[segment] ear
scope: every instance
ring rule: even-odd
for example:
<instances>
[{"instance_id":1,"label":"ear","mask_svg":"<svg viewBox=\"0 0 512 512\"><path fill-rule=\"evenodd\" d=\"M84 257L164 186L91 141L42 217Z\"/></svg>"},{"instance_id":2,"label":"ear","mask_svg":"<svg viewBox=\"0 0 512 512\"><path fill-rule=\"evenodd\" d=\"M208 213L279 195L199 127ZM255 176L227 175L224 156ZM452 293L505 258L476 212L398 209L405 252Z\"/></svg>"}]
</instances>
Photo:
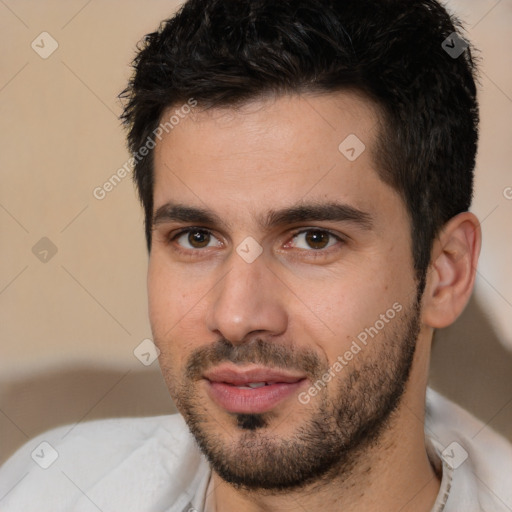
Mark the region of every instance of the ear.
<instances>
[{"instance_id":1,"label":"ear","mask_svg":"<svg viewBox=\"0 0 512 512\"><path fill-rule=\"evenodd\" d=\"M480 224L476 216L468 211L454 216L443 228L434 242L432 250L431 263L428 270L422 305L422 317L423 323L433 328L442 328L452 324L463 311L472 293L476 274L476 269L481 246L481 233Z\"/></svg>"}]
</instances>

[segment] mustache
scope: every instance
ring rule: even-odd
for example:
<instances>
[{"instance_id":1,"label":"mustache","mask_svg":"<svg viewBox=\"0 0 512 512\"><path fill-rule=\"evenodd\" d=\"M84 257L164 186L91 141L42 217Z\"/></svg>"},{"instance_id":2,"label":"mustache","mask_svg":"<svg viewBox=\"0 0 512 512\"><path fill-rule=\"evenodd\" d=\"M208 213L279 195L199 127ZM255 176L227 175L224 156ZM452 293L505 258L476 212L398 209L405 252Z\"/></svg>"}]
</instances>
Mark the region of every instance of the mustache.
<instances>
[{"instance_id":1,"label":"mustache","mask_svg":"<svg viewBox=\"0 0 512 512\"><path fill-rule=\"evenodd\" d=\"M254 338L248 342L235 345L225 339L220 339L210 345L196 349L190 356L185 368L185 376L191 380L198 380L202 378L203 373L210 368L223 362L230 362L237 365L250 364L258 364L277 369L297 370L302 372L312 379L324 373L328 365L322 363L318 355L311 349L290 348L274 342L270 342L261 338Z\"/></svg>"}]
</instances>

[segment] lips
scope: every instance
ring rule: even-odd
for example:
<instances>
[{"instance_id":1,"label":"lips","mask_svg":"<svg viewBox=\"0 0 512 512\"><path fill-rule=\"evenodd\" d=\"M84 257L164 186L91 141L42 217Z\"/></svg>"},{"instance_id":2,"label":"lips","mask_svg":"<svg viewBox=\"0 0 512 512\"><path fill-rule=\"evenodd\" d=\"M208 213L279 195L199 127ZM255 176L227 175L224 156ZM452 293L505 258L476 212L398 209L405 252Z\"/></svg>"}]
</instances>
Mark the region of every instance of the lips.
<instances>
[{"instance_id":1,"label":"lips","mask_svg":"<svg viewBox=\"0 0 512 512\"><path fill-rule=\"evenodd\" d=\"M212 382L222 382L234 385L246 385L252 382L270 382L293 383L306 377L300 374L295 374L276 369L254 366L250 366L242 368L234 367L230 365L221 365L204 373L204 377Z\"/></svg>"},{"instance_id":2,"label":"lips","mask_svg":"<svg viewBox=\"0 0 512 512\"><path fill-rule=\"evenodd\" d=\"M295 393L304 383L306 379L304 375L283 371L285 370L253 366L241 368L228 364L224 364L208 371L204 375L207 385L208 394L213 401L228 412L235 413L262 413L270 410Z\"/></svg>"}]
</instances>

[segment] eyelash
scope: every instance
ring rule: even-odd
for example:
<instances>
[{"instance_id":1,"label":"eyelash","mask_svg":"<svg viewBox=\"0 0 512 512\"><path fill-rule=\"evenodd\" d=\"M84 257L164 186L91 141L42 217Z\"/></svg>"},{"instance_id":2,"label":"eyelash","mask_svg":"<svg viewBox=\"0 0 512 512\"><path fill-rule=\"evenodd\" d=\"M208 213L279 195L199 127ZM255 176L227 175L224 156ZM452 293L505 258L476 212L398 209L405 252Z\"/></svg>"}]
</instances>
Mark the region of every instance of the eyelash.
<instances>
[{"instance_id":1,"label":"eyelash","mask_svg":"<svg viewBox=\"0 0 512 512\"><path fill-rule=\"evenodd\" d=\"M208 228L195 227L191 227L185 228L169 236L168 241L169 244L173 243L175 250L180 253L192 257L200 257L204 249L187 249L182 247L178 244L174 243L175 241L185 234L197 231L200 231L208 234L218 239ZM309 228L307 229L303 229L292 233L290 239L291 240L300 235L309 232L316 231L327 234L338 242L343 244L346 243L346 239L337 234L335 234L328 229L320 228ZM298 249L308 254L308 257L314 258L321 257L331 252L331 249L334 249L337 244L334 244L324 249Z\"/></svg>"}]
</instances>

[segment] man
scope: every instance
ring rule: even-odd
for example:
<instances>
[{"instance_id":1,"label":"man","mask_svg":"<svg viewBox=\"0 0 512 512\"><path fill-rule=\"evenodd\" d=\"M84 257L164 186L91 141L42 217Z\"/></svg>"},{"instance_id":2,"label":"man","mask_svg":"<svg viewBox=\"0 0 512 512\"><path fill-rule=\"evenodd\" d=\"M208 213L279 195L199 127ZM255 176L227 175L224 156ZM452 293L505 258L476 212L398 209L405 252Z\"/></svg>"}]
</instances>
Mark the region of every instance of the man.
<instances>
[{"instance_id":1,"label":"man","mask_svg":"<svg viewBox=\"0 0 512 512\"><path fill-rule=\"evenodd\" d=\"M282 511L512 511L512 447L471 415L426 388L433 331L453 323L471 296L481 237L478 219L470 212L478 117L471 49L457 33L457 24L435 0L284 0L189 0L174 17L147 38L134 63L135 73L124 95L128 100L123 117L135 166L135 178L145 212L149 260L148 280L150 319L162 371L180 416L99 421L77 425L63 440L61 428L41 436L59 456L54 465L36 473L27 470L32 442L3 466L2 478L11 483L1 510L202 511Z\"/></svg>"}]
</instances>

